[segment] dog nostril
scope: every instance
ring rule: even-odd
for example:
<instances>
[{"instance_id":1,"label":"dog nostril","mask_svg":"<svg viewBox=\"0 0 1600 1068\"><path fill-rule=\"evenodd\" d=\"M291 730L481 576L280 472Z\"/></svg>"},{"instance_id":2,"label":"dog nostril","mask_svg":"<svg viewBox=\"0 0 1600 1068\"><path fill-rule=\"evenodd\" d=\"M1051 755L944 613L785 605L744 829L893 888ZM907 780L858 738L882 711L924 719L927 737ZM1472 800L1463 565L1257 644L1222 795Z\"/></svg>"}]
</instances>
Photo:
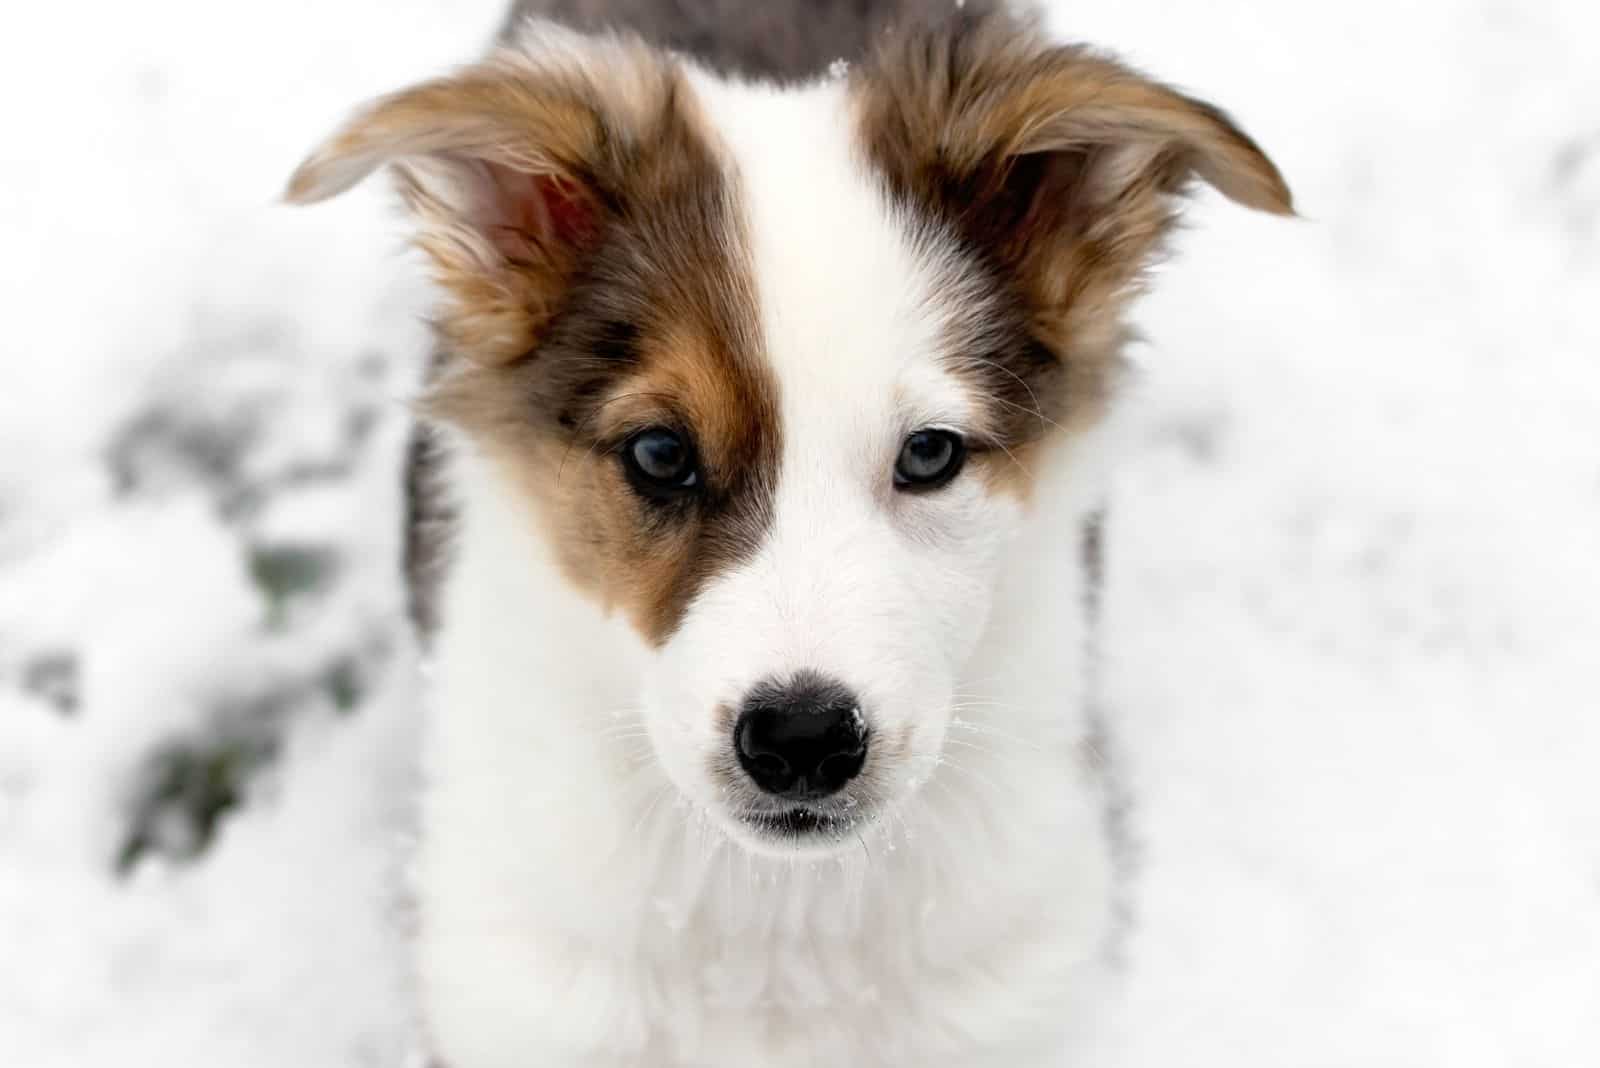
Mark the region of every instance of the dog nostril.
<instances>
[{"instance_id":1,"label":"dog nostril","mask_svg":"<svg viewBox=\"0 0 1600 1068\"><path fill-rule=\"evenodd\" d=\"M784 683L768 682L758 685L745 700L735 730L735 749L741 765L760 790L790 800L818 799L834 793L862 771L867 749L867 733L856 697L841 685L807 671Z\"/></svg>"},{"instance_id":2,"label":"dog nostril","mask_svg":"<svg viewBox=\"0 0 1600 1068\"><path fill-rule=\"evenodd\" d=\"M751 759L763 776L774 778L792 774L789 764L781 757L776 754L747 749L746 751L752 754Z\"/></svg>"},{"instance_id":3,"label":"dog nostril","mask_svg":"<svg viewBox=\"0 0 1600 1068\"><path fill-rule=\"evenodd\" d=\"M836 781L840 784L856 776L864 762L864 746L852 750L838 753L824 758L818 767L819 777L826 781Z\"/></svg>"}]
</instances>

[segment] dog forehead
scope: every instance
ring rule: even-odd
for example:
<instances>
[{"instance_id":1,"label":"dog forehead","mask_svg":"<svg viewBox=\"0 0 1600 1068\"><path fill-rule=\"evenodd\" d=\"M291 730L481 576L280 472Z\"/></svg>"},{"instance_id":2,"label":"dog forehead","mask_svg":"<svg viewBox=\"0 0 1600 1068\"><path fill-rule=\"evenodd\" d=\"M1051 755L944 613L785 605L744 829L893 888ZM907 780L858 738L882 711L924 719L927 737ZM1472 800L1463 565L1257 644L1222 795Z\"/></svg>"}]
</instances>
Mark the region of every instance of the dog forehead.
<instances>
[{"instance_id":1,"label":"dog forehead","mask_svg":"<svg viewBox=\"0 0 1600 1068\"><path fill-rule=\"evenodd\" d=\"M895 207L879 175L860 150L855 113L841 79L785 88L727 83L702 74L695 87L721 153L747 245L747 267L757 306L763 354L777 384L788 452L849 437L898 435L907 420L959 421L972 402L940 357L947 347L958 256L919 219Z\"/></svg>"}]
</instances>

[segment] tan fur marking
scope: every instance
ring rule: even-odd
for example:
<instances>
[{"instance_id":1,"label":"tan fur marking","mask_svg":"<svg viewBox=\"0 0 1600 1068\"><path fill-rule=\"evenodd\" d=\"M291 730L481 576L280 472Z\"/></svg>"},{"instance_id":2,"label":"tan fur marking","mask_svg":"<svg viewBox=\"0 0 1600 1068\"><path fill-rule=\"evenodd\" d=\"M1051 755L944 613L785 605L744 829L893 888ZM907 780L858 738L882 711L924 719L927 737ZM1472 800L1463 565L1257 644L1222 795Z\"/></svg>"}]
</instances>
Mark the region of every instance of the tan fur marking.
<instances>
[{"instance_id":1,"label":"tan fur marking","mask_svg":"<svg viewBox=\"0 0 1600 1068\"><path fill-rule=\"evenodd\" d=\"M637 369L615 381L593 409L582 434L569 438L553 435L536 420L505 411L505 398L519 396L539 357L511 369L471 369L443 383L428 405L433 414L466 428L533 502L567 577L610 611L621 611L651 643L661 643L671 634L703 582L753 549L764 532L777 463L776 398L772 382L742 355L719 349L720 325L682 320L661 337L643 340ZM635 432L654 426L681 428L693 435L706 491L696 498L665 504L642 500L629 484L614 449ZM715 281L714 264L707 264L707 283Z\"/></svg>"},{"instance_id":2,"label":"tan fur marking","mask_svg":"<svg viewBox=\"0 0 1600 1068\"><path fill-rule=\"evenodd\" d=\"M448 298L435 320L449 350L486 364L511 360L526 354L553 313L581 260L584 242L553 231L543 199L530 195L533 182L550 181L580 210L599 216L626 160L659 121L662 103L684 92L681 72L641 42L630 38L580 38L548 26L524 48L503 48L459 73L389 95L368 106L311 155L291 177L286 196L302 204L337 195L385 163L394 163L401 197L420 225L415 243L428 255L437 281Z\"/></svg>"},{"instance_id":3,"label":"tan fur marking","mask_svg":"<svg viewBox=\"0 0 1600 1068\"><path fill-rule=\"evenodd\" d=\"M1027 496L1025 454L1038 437L1081 429L1098 420L1116 380L1126 330L1121 317L1175 221L1178 197L1197 176L1246 206L1280 214L1292 213L1290 194L1278 170L1220 110L1164 87L1083 48L1051 44L1032 20L986 11L959 13L892 33L851 78L863 154L882 172L890 192L945 228L993 274L995 333L1011 339L988 354L956 354L953 365L993 407L992 421L1008 429L999 438L1020 464L998 451L983 454L980 470L998 491Z\"/></svg>"},{"instance_id":4,"label":"tan fur marking","mask_svg":"<svg viewBox=\"0 0 1600 1068\"><path fill-rule=\"evenodd\" d=\"M776 386L762 359L755 299L731 190L692 91L675 61L632 38L580 36L547 24L531 24L516 44L459 73L382 99L361 113L305 163L290 182L289 198L306 202L334 195L383 163L395 163L403 198L419 224L418 245L428 254L447 299L436 320L444 358L421 408L428 416L463 429L529 499L568 577L609 609L621 612L654 644L667 639L705 579L752 551L767 524L779 455ZM667 502L642 497L629 484L618 452L631 432L661 425L690 436L703 463L701 492Z\"/></svg>"}]
</instances>

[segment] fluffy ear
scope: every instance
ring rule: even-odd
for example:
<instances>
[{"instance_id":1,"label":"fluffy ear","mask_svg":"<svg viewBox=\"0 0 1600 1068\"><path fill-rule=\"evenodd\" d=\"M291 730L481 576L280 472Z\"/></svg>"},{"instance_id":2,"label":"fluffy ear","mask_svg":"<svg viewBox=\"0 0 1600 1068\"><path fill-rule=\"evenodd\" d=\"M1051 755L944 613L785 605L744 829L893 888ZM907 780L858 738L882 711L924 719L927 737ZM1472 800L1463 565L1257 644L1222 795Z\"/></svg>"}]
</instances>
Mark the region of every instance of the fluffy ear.
<instances>
[{"instance_id":1,"label":"fluffy ear","mask_svg":"<svg viewBox=\"0 0 1600 1068\"><path fill-rule=\"evenodd\" d=\"M633 149L648 140L650 124L671 97L673 72L659 56L635 41L580 36L552 26L534 25L521 48L504 50L453 76L403 90L370 103L310 155L292 176L286 194L291 203L311 203L342 193L384 164L394 164L402 197L418 223L417 245L427 254L449 299L438 320L450 350L491 365L527 354L612 207Z\"/></svg>"},{"instance_id":2,"label":"fluffy ear","mask_svg":"<svg viewBox=\"0 0 1600 1068\"><path fill-rule=\"evenodd\" d=\"M1291 195L1275 164L1222 111L1166 87L1085 48L1053 45L1032 22L992 11L957 13L944 22L916 27L888 38L854 79L866 151L885 172L895 193L922 203L1019 278L1035 316L1082 329L1087 318L1113 313L1131 290L1174 222L1177 196L1199 178L1240 204L1276 214L1292 214Z\"/></svg>"}]
</instances>

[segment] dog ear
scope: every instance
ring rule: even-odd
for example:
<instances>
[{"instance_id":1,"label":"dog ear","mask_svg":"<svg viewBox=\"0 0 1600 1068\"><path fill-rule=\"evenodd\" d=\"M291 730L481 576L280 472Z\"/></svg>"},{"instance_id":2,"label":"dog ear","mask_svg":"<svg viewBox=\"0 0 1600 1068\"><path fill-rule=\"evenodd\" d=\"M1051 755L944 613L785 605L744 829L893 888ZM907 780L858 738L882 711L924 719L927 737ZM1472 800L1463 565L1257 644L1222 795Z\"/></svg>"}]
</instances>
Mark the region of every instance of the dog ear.
<instances>
[{"instance_id":1,"label":"dog ear","mask_svg":"<svg viewBox=\"0 0 1600 1068\"><path fill-rule=\"evenodd\" d=\"M1245 206L1277 214L1292 214L1291 194L1274 163L1222 111L1141 76L1119 63L1081 47L1052 45L1032 21L992 11L957 12L944 21L889 36L854 78L864 145L898 195L931 209L971 244L1017 276L1036 317L1082 320L1114 311L1133 290L1174 222L1178 198L1198 178Z\"/></svg>"},{"instance_id":2,"label":"dog ear","mask_svg":"<svg viewBox=\"0 0 1600 1068\"><path fill-rule=\"evenodd\" d=\"M312 203L343 192L383 165L394 164L401 195L418 226L417 244L427 254L447 298L438 323L449 349L486 365L509 362L529 352L613 208L630 152L649 136L648 126L672 95L673 71L660 56L635 40L585 37L544 23L527 28L524 41L456 74L383 97L361 110L304 161L289 181L286 197L293 203Z\"/></svg>"}]
</instances>

